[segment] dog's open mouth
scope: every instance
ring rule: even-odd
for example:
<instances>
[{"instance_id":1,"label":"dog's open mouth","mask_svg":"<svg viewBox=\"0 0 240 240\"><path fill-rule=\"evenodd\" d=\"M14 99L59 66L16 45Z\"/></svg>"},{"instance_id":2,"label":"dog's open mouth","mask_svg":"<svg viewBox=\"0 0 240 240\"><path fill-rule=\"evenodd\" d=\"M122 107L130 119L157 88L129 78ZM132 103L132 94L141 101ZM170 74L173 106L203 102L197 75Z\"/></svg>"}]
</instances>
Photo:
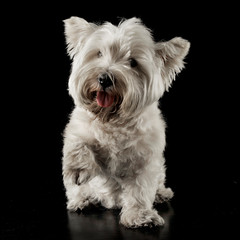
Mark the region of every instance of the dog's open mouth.
<instances>
[{"instance_id":1,"label":"dog's open mouth","mask_svg":"<svg viewBox=\"0 0 240 240\"><path fill-rule=\"evenodd\" d=\"M114 100L114 96L110 94L105 91L98 91L97 94L96 101L97 99L97 104L102 107L109 107L113 104Z\"/></svg>"}]
</instances>

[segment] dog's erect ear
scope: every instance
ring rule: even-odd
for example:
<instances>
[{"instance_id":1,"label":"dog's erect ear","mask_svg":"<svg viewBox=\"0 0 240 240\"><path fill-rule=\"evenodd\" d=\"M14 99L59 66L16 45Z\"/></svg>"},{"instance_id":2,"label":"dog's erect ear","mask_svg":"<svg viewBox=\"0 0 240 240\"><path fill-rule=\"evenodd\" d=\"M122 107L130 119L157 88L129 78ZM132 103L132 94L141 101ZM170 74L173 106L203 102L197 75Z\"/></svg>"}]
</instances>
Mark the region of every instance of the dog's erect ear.
<instances>
[{"instance_id":1,"label":"dog's erect ear","mask_svg":"<svg viewBox=\"0 0 240 240\"><path fill-rule=\"evenodd\" d=\"M165 85L165 89L168 91L169 87L170 87L172 82L175 78L176 74L178 74L184 67L184 61L183 61L188 52L190 47L190 43L186 40L180 37L175 37L177 38L174 38L169 41L156 43L155 48L156 46L156 52L157 56L161 58L163 65L161 71L162 77Z\"/></svg>"},{"instance_id":2,"label":"dog's erect ear","mask_svg":"<svg viewBox=\"0 0 240 240\"><path fill-rule=\"evenodd\" d=\"M63 21L65 26L65 34L67 46L67 51L71 58L74 56L78 49L84 42L87 36L89 36L95 29L96 25L92 23L88 23L87 21L82 18L74 17L72 17Z\"/></svg>"}]
</instances>

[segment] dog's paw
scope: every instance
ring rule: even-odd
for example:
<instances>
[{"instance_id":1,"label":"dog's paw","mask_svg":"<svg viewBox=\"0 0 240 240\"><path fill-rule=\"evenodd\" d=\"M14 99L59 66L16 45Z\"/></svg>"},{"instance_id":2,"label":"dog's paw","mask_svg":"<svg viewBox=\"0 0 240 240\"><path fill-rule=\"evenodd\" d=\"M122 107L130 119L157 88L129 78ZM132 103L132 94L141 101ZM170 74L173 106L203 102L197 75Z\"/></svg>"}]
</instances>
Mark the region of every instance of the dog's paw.
<instances>
[{"instance_id":1,"label":"dog's paw","mask_svg":"<svg viewBox=\"0 0 240 240\"><path fill-rule=\"evenodd\" d=\"M172 192L171 188L164 188L162 189L158 189L158 190L155 197L155 202L157 203L161 203L169 201L174 195L173 190Z\"/></svg>"},{"instance_id":2,"label":"dog's paw","mask_svg":"<svg viewBox=\"0 0 240 240\"><path fill-rule=\"evenodd\" d=\"M87 199L82 199L77 201L73 199L70 199L69 201L68 199L67 208L69 211L77 211L78 209L82 210L90 204L90 201Z\"/></svg>"},{"instance_id":3,"label":"dog's paw","mask_svg":"<svg viewBox=\"0 0 240 240\"><path fill-rule=\"evenodd\" d=\"M154 210L133 208L126 211L122 212L120 220L120 223L124 225L124 226L128 228L132 228L147 227L160 226L164 225L164 219L160 216L159 215L156 210L155 210Z\"/></svg>"}]
</instances>

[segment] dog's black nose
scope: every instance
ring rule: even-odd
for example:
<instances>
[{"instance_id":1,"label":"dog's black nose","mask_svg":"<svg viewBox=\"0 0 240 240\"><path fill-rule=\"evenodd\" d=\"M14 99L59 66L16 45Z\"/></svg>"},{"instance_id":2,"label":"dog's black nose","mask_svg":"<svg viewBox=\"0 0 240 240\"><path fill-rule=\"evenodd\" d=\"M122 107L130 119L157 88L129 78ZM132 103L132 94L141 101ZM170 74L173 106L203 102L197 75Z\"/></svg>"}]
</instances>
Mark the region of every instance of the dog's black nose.
<instances>
[{"instance_id":1,"label":"dog's black nose","mask_svg":"<svg viewBox=\"0 0 240 240\"><path fill-rule=\"evenodd\" d=\"M111 79L108 74L102 74L98 79L98 81L101 85L103 89L104 90L109 87L113 85L111 84L113 84Z\"/></svg>"}]
</instances>

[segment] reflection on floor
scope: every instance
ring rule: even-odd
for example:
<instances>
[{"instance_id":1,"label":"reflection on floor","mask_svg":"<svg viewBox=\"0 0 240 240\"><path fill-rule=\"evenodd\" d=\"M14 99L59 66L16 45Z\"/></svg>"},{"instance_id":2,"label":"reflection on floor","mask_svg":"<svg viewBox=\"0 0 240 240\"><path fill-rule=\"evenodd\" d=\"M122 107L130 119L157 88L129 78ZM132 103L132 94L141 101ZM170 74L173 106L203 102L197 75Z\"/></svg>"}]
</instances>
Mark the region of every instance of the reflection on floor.
<instances>
[{"instance_id":1,"label":"reflection on floor","mask_svg":"<svg viewBox=\"0 0 240 240\"><path fill-rule=\"evenodd\" d=\"M127 229L119 224L119 210L107 210L103 208L95 208L86 210L80 213L76 213L68 212L68 224L70 236L72 240L77 240L81 235L82 239L88 239L91 235L91 239L149 239L153 238L160 239L170 239L171 231L170 229L171 225L171 221L174 215L174 211L170 204L162 206L158 209L160 214L164 218L165 222L164 227L149 228L135 229Z\"/></svg>"},{"instance_id":2,"label":"reflection on floor","mask_svg":"<svg viewBox=\"0 0 240 240\"><path fill-rule=\"evenodd\" d=\"M240 239L238 230L239 222L239 209L236 202L223 200L221 205L214 198L212 201L196 198L186 199L185 194L179 196L178 193L171 202L154 206L165 221L165 225L161 227L144 228L134 229L128 229L119 224L119 216L120 210L108 210L101 207L91 207L81 212L68 212L66 209L66 199L62 190L58 191L55 190L32 193L32 198L27 199L18 194L10 199L8 197L1 206L0 213L0 239L7 240L16 240L20 239L27 240L53 240L57 239L66 240L78 240L107 239L111 240L118 239L139 239L159 239L163 240L176 239L189 239L193 240L202 239L216 239L219 237L230 240L235 239Z\"/></svg>"}]
</instances>

